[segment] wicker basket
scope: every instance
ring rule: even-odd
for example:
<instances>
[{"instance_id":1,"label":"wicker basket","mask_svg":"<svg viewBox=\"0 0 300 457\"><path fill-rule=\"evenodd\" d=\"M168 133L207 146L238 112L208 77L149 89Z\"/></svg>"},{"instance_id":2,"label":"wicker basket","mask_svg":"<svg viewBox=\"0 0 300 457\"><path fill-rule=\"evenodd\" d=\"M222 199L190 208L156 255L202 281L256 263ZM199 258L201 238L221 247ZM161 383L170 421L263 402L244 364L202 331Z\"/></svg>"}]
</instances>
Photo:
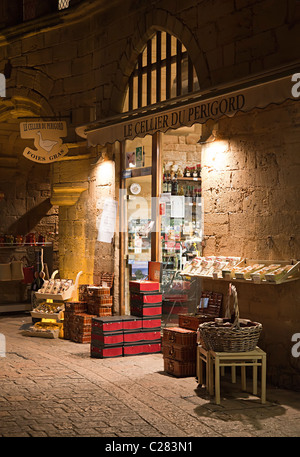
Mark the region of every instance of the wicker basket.
<instances>
[{"instance_id":1,"label":"wicker basket","mask_svg":"<svg viewBox=\"0 0 300 457\"><path fill-rule=\"evenodd\" d=\"M200 334L207 348L216 352L246 352L254 350L256 348L262 329L262 324L255 322L249 322L247 326L243 327L241 325L241 321L239 318L239 312L237 300L237 295L235 287L230 285L230 294L232 294L234 298L235 319L233 324L229 326L225 325L219 325L214 322L207 322L203 323L199 326Z\"/></svg>"}]
</instances>

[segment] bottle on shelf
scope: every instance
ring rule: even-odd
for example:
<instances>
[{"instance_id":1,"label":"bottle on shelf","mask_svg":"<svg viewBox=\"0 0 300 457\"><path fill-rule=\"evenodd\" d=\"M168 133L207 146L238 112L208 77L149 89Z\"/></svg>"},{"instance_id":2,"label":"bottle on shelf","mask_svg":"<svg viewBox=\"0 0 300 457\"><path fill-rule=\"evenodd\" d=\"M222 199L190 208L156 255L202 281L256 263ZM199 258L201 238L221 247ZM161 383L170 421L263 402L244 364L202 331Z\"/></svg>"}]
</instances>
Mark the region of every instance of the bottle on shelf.
<instances>
[{"instance_id":1,"label":"bottle on shelf","mask_svg":"<svg viewBox=\"0 0 300 457\"><path fill-rule=\"evenodd\" d=\"M183 185L180 185L178 188L178 195L184 196L185 194L184 188Z\"/></svg>"},{"instance_id":2,"label":"bottle on shelf","mask_svg":"<svg viewBox=\"0 0 300 457\"><path fill-rule=\"evenodd\" d=\"M185 176L187 177L191 177L191 174L190 167L186 167L186 172Z\"/></svg>"},{"instance_id":3,"label":"bottle on shelf","mask_svg":"<svg viewBox=\"0 0 300 457\"><path fill-rule=\"evenodd\" d=\"M198 178L201 178L201 164L197 164L197 174Z\"/></svg>"},{"instance_id":4,"label":"bottle on shelf","mask_svg":"<svg viewBox=\"0 0 300 457\"><path fill-rule=\"evenodd\" d=\"M175 172L175 174L172 181L172 192L171 190L172 195L178 195L178 184L177 175Z\"/></svg>"},{"instance_id":5,"label":"bottle on shelf","mask_svg":"<svg viewBox=\"0 0 300 457\"><path fill-rule=\"evenodd\" d=\"M197 171L195 166L193 167L192 168L192 174L193 178L197 178L198 176Z\"/></svg>"},{"instance_id":6,"label":"bottle on shelf","mask_svg":"<svg viewBox=\"0 0 300 457\"><path fill-rule=\"evenodd\" d=\"M167 192L170 193L172 192L172 184L171 175L169 172L167 179Z\"/></svg>"},{"instance_id":7,"label":"bottle on shelf","mask_svg":"<svg viewBox=\"0 0 300 457\"><path fill-rule=\"evenodd\" d=\"M165 173L164 172L163 179L162 192L164 193L168 192L168 188L167 177Z\"/></svg>"}]
</instances>

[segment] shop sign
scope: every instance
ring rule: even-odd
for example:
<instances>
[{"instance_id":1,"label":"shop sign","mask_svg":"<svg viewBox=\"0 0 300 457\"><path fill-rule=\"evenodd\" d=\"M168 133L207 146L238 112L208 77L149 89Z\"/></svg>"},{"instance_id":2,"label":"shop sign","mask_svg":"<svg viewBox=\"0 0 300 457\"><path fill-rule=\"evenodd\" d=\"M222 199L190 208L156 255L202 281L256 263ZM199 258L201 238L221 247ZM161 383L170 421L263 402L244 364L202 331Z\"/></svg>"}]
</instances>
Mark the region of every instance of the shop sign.
<instances>
[{"instance_id":1,"label":"shop sign","mask_svg":"<svg viewBox=\"0 0 300 457\"><path fill-rule=\"evenodd\" d=\"M193 124L197 122L203 122L213 117L213 119L225 114L229 115L243 109L245 102L245 97L242 93L237 95L230 96L197 104L193 104L188 107L156 115L138 119L133 122L125 124L123 133L125 139L148 134L152 134L156 131L166 131L170 129L174 129Z\"/></svg>"},{"instance_id":2,"label":"shop sign","mask_svg":"<svg viewBox=\"0 0 300 457\"><path fill-rule=\"evenodd\" d=\"M52 121L50 122L38 121L32 122L22 122L20 125L20 130L21 138L26 139L34 139L34 148L26 147L23 153L23 156L32 161L39 163L51 163L56 161L66 155L68 151L68 147L64 144L61 138L67 136L67 131L66 122L62 121Z\"/></svg>"},{"instance_id":3,"label":"shop sign","mask_svg":"<svg viewBox=\"0 0 300 457\"><path fill-rule=\"evenodd\" d=\"M289 99L300 100L300 74L295 72L294 76L284 76L268 81L257 81L247 87L235 89L228 88L228 92L224 93L225 89L219 94L209 91L203 92L194 97L193 101L182 101L180 105L174 105L170 109L170 104L150 110L142 109L140 117L136 112L133 116L128 115L127 120L124 115L112 119L108 119L107 123L100 121L87 126L76 127L77 134L87 139L90 147L99 144L113 143L117 141L132 140L137 137L143 137L159 131L164 132L182 127L189 127L196 123L202 124L210 120L217 120L224 116L232 117L239 112L248 112L255 108L264 108L273 103L281 103Z\"/></svg>"}]
</instances>

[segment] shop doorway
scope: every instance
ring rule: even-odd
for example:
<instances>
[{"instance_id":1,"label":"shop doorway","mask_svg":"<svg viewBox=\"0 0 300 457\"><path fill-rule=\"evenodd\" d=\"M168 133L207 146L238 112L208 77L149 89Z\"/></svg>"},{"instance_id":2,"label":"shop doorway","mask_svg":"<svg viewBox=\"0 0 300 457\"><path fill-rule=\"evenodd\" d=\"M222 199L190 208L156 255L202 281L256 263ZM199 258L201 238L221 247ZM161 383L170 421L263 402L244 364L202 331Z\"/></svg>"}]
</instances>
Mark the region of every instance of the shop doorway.
<instances>
[{"instance_id":1,"label":"shop doorway","mask_svg":"<svg viewBox=\"0 0 300 457\"><path fill-rule=\"evenodd\" d=\"M124 272L124 289L125 299L124 308L125 313L129 313L130 309L129 291L128 286L130 280L140 279L144 279L148 277L148 262L151 261L151 250L152 232L155 227L154 218L152 212L152 136L147 136L144 138L138 138L132 141L126 141L124 145L123 164L123 188L122 197L124 216L124 253L122 257L125 263Z\"/></svg>"},{"instance_id":2,"label":"shop doorway","mask_svg":"<svg viewBox=\"0 0 300 457\"><path fill-rule=\"evenodd\" d=\"M201 135L201 125L164 132L160 131L131 141L127 140L122 143L121 198L123 205L123 232L121 236L120 262L121 308L123 313L130 313L130 297L128 287L129 279L142 279L148 276L148 261L159 261L162 267L163 325L171 324L178 319L178 313L195 312L197 302L195 281L180 274L186 262L201 254L202 228L201 165L200 149L197 141ZM137 60L137 64L130 77L124 104L124 113L153 105L179 96L186 95L199 89L198 80L193 65L186 49L178 39L165 32L158 31L149 39ZM142 129L142 121L137 126Z\"/></svg>"}]
</instances>

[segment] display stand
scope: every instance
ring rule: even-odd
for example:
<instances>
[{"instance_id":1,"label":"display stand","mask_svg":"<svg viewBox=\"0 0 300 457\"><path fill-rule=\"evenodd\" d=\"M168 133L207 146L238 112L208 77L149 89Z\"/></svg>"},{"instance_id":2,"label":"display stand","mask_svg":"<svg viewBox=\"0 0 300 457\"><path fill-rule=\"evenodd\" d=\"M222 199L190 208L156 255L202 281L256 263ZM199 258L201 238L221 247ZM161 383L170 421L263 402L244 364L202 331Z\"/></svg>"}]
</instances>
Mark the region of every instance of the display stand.
<instances>
[{"instance_id":1,"label":"display stand","mask_svg":"<svg viewBox=\"0 0 300 457\"><path fill-rule=\"evenodd\" d=\"M47 313L34 310L31 311L31 315L33 319L54 319L59 322L63 317L64 307L64 302L69 301L76 301L77 297L77 293L80 275L84 272L81 271L77 274L76 279L74 284L70 286L68 290L62 293L43 293L39 291L35 293L36 299L45 301L50 303L58 302L62 303L61 309L56 313ZM51 276L51 280L53 280L58 272L56 269Z\"/></svg>"},{"instance_id":2,"label":"display stand","mask_svg":"<svg viewBox=\"0 0 300 457\"><path fill-rule=\"evenodd\" d=\"M52 242L46 242L44 243L37 243L33 244L27 243L20 244L16 243L1 243L0 250L0 263L11 263L7 260L13 257L13 258L22 262L24 257L29 258L29 265L34 265L37 251L42 254L45 249L47 253L47 260L52 266L52 250L53 246ZM20 299L16 298L12 301L8 300L0 304L0 313L12 312L27 311L32 310L32 305L30 301L25 301L23 296L30 285L30 283L24 283L24 279L8 279L0 281L0 285L2 283L10 284L12 288L20 287Z\"/></svg>"},{"instance_id":3,"label":"display stand","mask_svg":"<svg viewBox=\"0 0 300 457\"><path fill-rule=\"evenodd\" d=\"M287 261L242 259L240 258L231 258L236 260L234 265L219 267L226 262L227 257L220 257L210 256L208 257L198 257L192 260L183 270L180 274L182 275L201 278L228 281L233 283L238 282L253 284L263 284L276 285L300 279L300 262ZM275 265L273 270L268 271L262 275L261 272ZM203 264L209 266L203 269ZM259 268L254 268L259 264Z\"/></svg>"}]
</instances>

